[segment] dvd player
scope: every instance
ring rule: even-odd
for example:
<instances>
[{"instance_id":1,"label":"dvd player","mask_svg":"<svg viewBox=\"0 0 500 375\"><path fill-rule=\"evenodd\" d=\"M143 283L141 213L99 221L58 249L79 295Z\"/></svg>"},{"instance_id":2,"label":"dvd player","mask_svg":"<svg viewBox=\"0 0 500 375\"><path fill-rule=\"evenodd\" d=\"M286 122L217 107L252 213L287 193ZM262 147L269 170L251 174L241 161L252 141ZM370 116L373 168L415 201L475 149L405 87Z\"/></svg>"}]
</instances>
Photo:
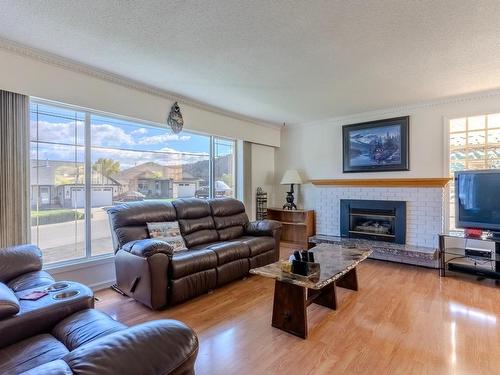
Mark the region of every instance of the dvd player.
<instances>
[{"instance_id":1,"label":"dvd player","mask_svg":"<svg viewBox=\"0 0 500 375\"><path fill-rule=\"evenodd\" d=\"M492 253L492 251L490 250L484 249L470 248L466 248L465 251L465 255L474 258L486 258L491 259Z\"/></svg>"}]
</instances>

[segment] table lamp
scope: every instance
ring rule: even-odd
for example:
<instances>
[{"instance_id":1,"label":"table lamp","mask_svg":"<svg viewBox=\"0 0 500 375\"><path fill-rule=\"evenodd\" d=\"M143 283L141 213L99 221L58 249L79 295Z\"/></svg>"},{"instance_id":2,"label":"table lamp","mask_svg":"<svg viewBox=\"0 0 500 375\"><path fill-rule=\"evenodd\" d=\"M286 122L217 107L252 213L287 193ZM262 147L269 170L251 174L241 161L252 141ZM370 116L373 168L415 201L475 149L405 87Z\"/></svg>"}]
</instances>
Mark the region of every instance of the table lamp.
<instances>
[{"instance_id":1,"label":"table lamp","mask_svg":"<svg viewBox=\"0 0 500 375\"><path fill-rule=\"evenodd\" d=\"M282 185L286 184L290 184L290 191L287 192L286 199L287 204L283 205L283 209L287 209L291 210L293 209L297 209L297 207L294 203L294 184L302 184L302 180L300 176L296 170L287 170L283 176L281 183Z\"/></svg>"}]
</instances>

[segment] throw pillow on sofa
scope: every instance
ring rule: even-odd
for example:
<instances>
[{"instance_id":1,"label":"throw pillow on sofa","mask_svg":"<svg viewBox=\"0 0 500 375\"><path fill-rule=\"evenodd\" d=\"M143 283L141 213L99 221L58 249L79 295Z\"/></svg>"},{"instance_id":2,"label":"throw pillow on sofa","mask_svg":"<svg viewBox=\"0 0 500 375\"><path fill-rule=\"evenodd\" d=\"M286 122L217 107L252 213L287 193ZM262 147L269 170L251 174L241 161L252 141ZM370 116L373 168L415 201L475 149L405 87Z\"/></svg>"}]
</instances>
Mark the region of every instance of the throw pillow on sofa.
<instances>
[{"instance_id":1,"label":"throw pillow on sofa","mask_svg":"<svg viewBox=\"0 0 500 375\"><path fill-rule=\"evenodd\" d=\"M159 240L165 241L173 247L174 252L183 250L187 250L185 242L180 232L179 224L176 220L171 222L148 222L147 225L150 237Z\"/></svg>"}]
</instances>

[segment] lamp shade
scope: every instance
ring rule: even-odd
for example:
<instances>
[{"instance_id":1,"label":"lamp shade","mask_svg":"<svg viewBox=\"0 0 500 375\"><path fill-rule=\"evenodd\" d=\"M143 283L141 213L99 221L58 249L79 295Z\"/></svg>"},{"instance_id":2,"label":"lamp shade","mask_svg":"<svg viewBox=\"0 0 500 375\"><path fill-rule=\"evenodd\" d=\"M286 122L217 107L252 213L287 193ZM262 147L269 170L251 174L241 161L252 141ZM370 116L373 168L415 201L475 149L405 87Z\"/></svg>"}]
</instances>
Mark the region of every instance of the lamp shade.
<instances>
[{"instance_id":1,"label":"lamp shade","mask_svg":"<svg viewBox=\"0 0 500 375\"><path fill-rule=\"evenodd\" d=\"M283 176L282 181L281 179L281 184L302 184L302 180L300 176L297 171L298 170L287 170Z\"/></svg>"}]
</instances>

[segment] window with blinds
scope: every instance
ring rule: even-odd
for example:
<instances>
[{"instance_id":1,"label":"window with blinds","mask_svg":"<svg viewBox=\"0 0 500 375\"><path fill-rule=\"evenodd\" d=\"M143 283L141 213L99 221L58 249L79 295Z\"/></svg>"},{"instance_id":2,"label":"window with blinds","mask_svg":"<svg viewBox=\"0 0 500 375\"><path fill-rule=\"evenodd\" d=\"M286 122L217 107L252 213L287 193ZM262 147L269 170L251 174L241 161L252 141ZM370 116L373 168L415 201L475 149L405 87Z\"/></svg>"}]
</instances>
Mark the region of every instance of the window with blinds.
<instances>
[{"instance_id":1,"label":"window with blinds","mask_svg":"<svg viewBox=\"0 0 500 375\"><path fill-rule=\"evenodd\" d=\"M470 170L495 169L500 169L500 113L493 114L467 117L452 119L449 122L449 168L450 176L453 177L455 171ZM450 184L450 211L449 230L456 230L455 225L455 196L454 185Z\"/></svg>"}]
</instances>

